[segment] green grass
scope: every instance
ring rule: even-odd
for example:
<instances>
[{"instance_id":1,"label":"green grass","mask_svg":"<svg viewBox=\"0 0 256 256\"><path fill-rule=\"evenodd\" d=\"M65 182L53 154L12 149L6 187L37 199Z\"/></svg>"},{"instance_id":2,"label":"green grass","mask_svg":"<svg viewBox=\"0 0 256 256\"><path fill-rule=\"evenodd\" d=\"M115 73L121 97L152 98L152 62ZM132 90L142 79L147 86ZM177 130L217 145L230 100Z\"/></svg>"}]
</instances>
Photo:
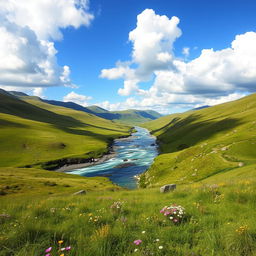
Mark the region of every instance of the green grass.
<instances>
[{"instance_id":1,"label":"green grass","mask_svg":"<svg viewBox=\"0 0 256 256\"><path fill-rule=\"evenodd\" d=\"M131 125L138 125L144 122L145 122L157 119L157 118L162 117L160 116L162 115L155 111L149 110L138 110L132 109L120 111L109 111L101 108L97 106L91 106L87 107L87 109L95 113L95 115L114 121Z\"/></svg>"},{"instance_id":2,"label":"green grass","mask_svg":"<svg viewBox=\"0 0 256 256\"><path fill-rule=\"evenodd\" d=\"M122 256L137 255L216 256L256 256L256 230L255 221L256 199L256 152L255 148L256 123L255 118L256 96L252 95L241 100L206 109L168 116L146 124L158 137L161 152L150 169L141 176L141 184L148 188L131 191L119 188L106 178L87 178L69 174L48 171L32 168L0 167L0 256L30 256L43 255L46 248L53 246L52 256L62 255L58 250L58 241L63 240L63 246L72 246L71 251L64 256ZM24 98L27 103L10 100L9 104L0 104L2 111L0 122L1 140L0 150L1 164L8 166L44 161L65 156L71 157L105 151L110 138L129 133L129 127L118 124L77 111L42 103L36 98ZM183 206L186 210L186 221L175 225L159 212L163 207L173 203ZM161 184L177 182L177 188L174 192L162 194L158 191ZM121 208L111 208L114 202L122 201ZM77 196L72 194L80 190L86 190L86 194ZM138 247L132 242L140 238L142 242Z\"/></svg>"},{"instance_id":3,"label":"green grass","mask_svg":"<svg viewBox=\"0 0 256 256\"><path fill-rule=\"evenodd\" d=\"M255 171L256 161L256 93L239 100L196 111L191 111L180 114L169 115L153 121L143 124L146 128L150 129L153 134L156 135L160 146L160 155L155 159L154 163L148 171L141 176L141 186L148 186L161 185L167 183L172 183L185 184L202 180L220 173L228 173L232 176L232 171L236 171L246 165L248 173L245 176Z\"/></svg>"},{"instance_id":4,"label":"green grass","mask_svg":"<svg viewBox=\"0 0 256 256\"><path fill-rule=\"evenodd\" d=\"M255 181L248 179L233 184L224 182L213 185L198 184L178 186L174 193L160 194L158 189L148 189L144 190L112 192L107 190L91 190L86 195L78 196L72 196L69 191L64 191L59 183L59 192L47 196L39 195L10 194L1 198L1 214L5 214L0 217L1 224L0 237L1 256L24 255L30 256L43 255L46 248L53 246L55 251L54 255L61 255L56 252L59 240L63 240L65 246L72 246L70 253L65 255L79 256L84 255L114 256L119 255L174 255L181 256L188 255L239 256L244 255L248 256L256 254L256 233L255 220L256 200ZM168 219L159 213L162 207L173 203L181 205L186 209L187 220L179 225L175 225ZM114 202L122 200L123 206L117 210L109 208ZM142 243L138 246L134 245L133 240L141 239ZM134 249L139 249L135 254ZM163 245L163 249L158 248Z\"/></svg>"},{"instance_id":5,"label":"green grass","mask_svg":"<svg viewBox=\"0 0 256 256\"><path fill-rule=\"evenodd\" d=\"M35 97L21 97L23 100L8 96L9 95L0 94L0 166L4 167L9 166L14 167L39 164L53 160L65 158L83 158L98 157L107 151L108 144L115 138L121 136L128 135L130 131L130 127L97 117L93 115L63 107L59 107L44 103Z\"/></svg>"}]
</instances>

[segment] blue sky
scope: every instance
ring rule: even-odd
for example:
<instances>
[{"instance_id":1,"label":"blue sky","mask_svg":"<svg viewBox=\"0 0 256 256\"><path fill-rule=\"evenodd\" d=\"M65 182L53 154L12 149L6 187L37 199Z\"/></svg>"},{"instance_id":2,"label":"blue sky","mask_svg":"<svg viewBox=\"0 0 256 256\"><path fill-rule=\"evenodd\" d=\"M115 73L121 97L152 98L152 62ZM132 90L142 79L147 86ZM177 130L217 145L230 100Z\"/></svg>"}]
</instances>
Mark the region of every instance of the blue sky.
<instances>
[{"instance_id":1,"label":"blue sky","mask_svg":"<svg viewBox=\"0 0 256 256\"><path fill-rule=\"evenodd\" d=\"M255 53L254 34L245 34L256 30L256 2L252 0L215 1L209 0L174 0L170 1L162 0L128 0L124 1L106 0L76 1L76 5L72 5L73 0L69 1L69 6L63 6L63 13L67 13L67 10L74 10L79 4L84 5L82 9L87 17L86 21L83 16L79 18L71 16L63 26L63 21L54 10L59 8L55 1L49 1L46 11L41 8L42 0L29 1L25 8L32 13L40 12L38 17L45 18L45 29L43 23L36 27L31 24L22 13L20 4L13 4L0 0L0 7L5 7L5 12L1 15L6 17L13 16L11 20L0 19L0 23L2 27L8 28L15 23L20 27L28 26L36 35L39 41L45 41L53 44L58 53L54 54L55 62L51 58L53 69L56 74L54 82L48 84L41 84L42 78L35 87L24 82L19 85L18 77L8 82L0 81L1 87L6 89L13 88L33 94L56 100L70 99L84 105L98 104L109 109L140 108L145 109L151 108L166 113L181 111L204 104L215 104L239 98L254 91L256 79L256 74L250 74L245 77L246 64L251 65L253 61L248 52L248 58L244 57L243 66L237 70L235 61L239 60L241 52L228 53L224 52L219 55L218 51L230 48L237 35L245 35L238 42L239 46L250 49L253 55ZM149 66L146 59L142 62L136 59L137 52L134 47L135 43L145 45L138 33L134 41L129 40L129 32L136 29L137 17L140 13L145 16L140 25L143 31L143 22L148 22L145 9L149 9L153 12L147 14L154 20L164 15L170 20L174 16L179 17L179 23L174 26L181 30L182 35L168 33L162 38L168 42L170 38L174 37L171 49L159 45L155 47L163 47L157 53L170 53L170 59L164 68L149 68L143 78L137 74L139 70ZM201 70L204 65L203 61L208 62L214 62L214 74L220 73L209 82L211 89L205 86L208 78L214 76L212 72L203 78ZM104 76L100 77L102 70L117 69L116 62L121 61L121 66L136 73L132 75L126 73L119 76L115 74L115 79L110 79L117 70L106 71ZM60 76L58 69L66 65L72 71L65 78L68 82L57 82ZM218 67L218 63L225 63L225 67L230 73L227 78L223 71L219 71L222 67ZM200 57L202 49L212 49L213 53L207 53L206 57ZM130 88L122 92L118 91L123 85L125 81L129 84ZM15 55L25 62L29 56L21 56L16 52L10 52ZM56 15L55 20L47 24L49 14ZM48 25L56 28L52 32L46 33ZM185 71L178 69L190 62ZM11 34L14 38L21 35L16 31ZM192 62L196 58L200 58L200 65ZM55 30L61 30L62 37L58 36ZM164 29L164 25L159 24L159 29ZM195 77L202 81L195 83ZM189 48L186 53L184 55L184 48ZM237 79L231 79L233 75L232 71ZM159 32L156 26L156 30L149 33ZM75 83L76 88L69 87ZM36 56L34 63L40 57ZM175 65L175 60L181 62ZM24 32L26 39L28 32ZM151 54L149 49L146 54ZM217 82L215 87L213 81ZM20 72L17 67L17 74ZM203 72L208 73L208 69ZM72 91L74 95L69 95ZM37 47L42 48L41 44ZM238 76L238 72L242 73Z\"/></svg>"}]
</instances>

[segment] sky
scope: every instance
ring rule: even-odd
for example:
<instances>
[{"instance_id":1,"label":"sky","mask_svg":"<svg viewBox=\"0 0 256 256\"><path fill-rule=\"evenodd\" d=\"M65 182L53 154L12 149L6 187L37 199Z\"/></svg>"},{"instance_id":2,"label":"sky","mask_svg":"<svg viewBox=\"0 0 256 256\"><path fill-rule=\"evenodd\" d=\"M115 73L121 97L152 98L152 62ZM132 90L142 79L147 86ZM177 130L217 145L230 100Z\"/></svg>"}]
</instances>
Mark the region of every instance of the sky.
<instances>
[{"instance_id":1,"label":"sky","mask_svg":"<svg viewBox=\"0 0 256 256\"><path fill-rule=\"evenodd\" d=\"M255 0L151 0L26 0L0 0L0 87L6 90L14 90L48 99L71 101L86 106L95 104L110 110L137 109L152 109L164 114L179 112L205 105L214 105L237 99L254 92L256 88L256 4Z\"/></svg>"}]
</instances>

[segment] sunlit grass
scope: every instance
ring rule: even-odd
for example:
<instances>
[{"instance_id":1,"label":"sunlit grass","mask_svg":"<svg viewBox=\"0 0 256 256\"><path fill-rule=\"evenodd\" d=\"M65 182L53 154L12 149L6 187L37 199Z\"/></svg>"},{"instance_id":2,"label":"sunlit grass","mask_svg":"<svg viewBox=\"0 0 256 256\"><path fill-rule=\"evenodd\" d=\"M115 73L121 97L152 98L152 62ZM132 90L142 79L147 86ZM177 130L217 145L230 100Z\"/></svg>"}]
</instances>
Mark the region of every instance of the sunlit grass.
<instances>
[{"instance_id":1,"label":"sunlit grass","mask_svg":"<svg viewBox=\"0 0 256 256\"><path fill-rule=\"evenodd\" d=\"M219 186L215 185L179 186L175 192L161 195L157 189L111 192L103 191L97 192L93 191L83 196L57 196L26 198L16 197L9 201L7 196L1 199L1 223L2 227L0 236L1 250L0 255L44 255L44 250L50 247L58 248L58 241L63 240L66 246L72 247L68 255L172 255L255 255L256 230L255 223L256 198L255 183L248 184L226 185ZM176 225L159 211L164 207L172 203L176 203L185 208L186 220ZM142 240L137 246L134 240Z\"/></svg>"}]
</instances>

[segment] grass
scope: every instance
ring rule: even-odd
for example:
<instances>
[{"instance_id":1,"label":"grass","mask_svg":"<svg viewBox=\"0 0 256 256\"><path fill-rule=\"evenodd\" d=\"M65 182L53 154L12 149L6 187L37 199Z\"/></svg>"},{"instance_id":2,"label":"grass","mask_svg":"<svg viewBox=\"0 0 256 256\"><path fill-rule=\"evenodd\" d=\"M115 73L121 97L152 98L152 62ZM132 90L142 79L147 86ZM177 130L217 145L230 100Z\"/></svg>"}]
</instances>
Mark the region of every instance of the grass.
<instances>
[{"instance_id":1,"label":"grass","mask_svg":"<svg viewBox=\"0 0 256 256\"><path fill-rule=\"evenodd\" d=\"M46 255L45 249L53 246L51 256L62 255L58 248L71 246L71 250L64 252L65 256L108 256L151 255L164 256L168 255L187 256L256 256L256 230L255 221L256 199L256 181L255 138L256 132L255 111L256 105L255 94L240 100L206 109L163 117L158 120L144 124L157 136L162 154L158 156L150 169L141 176L141 185L148 188L129 191L118 187L105 178L89 178L31 168L0 167L0 256L25 256ZM4 104L0 120L1 128L0 136L3 143L0 147L2 165L8 166L47 160L65 156L70 157L81 154L104 151L109 140L129 132L129 127L114 123L79 112L42 103L36 98L24 98L28 103L15 102L20 105ZM174 203L183 206L186 212L186 217L182 223L176 224L159 212L163 207ZM160 185L174 182L178 185L174 192L163 194L159 192ZM86 190L86 195L72 195L79 190ZM134 240L142 240L141 244L135 245ZM28 107L30 112L22 111Z\"/></svg>"},{"instance_id":2,"label":"grass","mask_svg":"<svg viewBox=\"0 0 256 256\"><path fill-rule=\"evenodd\" d=\"M256 94L254 94L239 100L196 111L191 111L180 114L169 115L143 125L150 130L156 136L160 146L160 150L161 154L156 158L154 163L151 167L145 174L141 176L141 186L149 186L160 185L170 183L185 184L202 180L220 173L227 173L232 176L234 171L236 174L238 168L247 167L243 169L248 172L245 176L255 172L256 162Z\"/></svg>"},{"instance_id":3,"label":"grass","mask_svg":"<svg viewBox=\"0 0 256 256\"><path fill-rule=\"evenodd\" d=\"M108 146L114 138L130 134L130 127L109 121L90 114L62 107L59 107L44 103L35 97L22 97L22 100L6 95L0 94L0 138L1 142L0 147L0 167L16 167L39 164L53 160L65 158L88 158L93 157L97 158L108 150Z\"/></svg>"},{"instance_id":4,"label":"grass","mask_svg":"<svg viewBox=\"0 0 256 256\"><path fill-rule=\"evenodd\" d=\"M44 255L44 250L50 246L54 247L55 252L51 255L60 255L57 251L59 240L64 240L63 246L72 246L71 251L64 255L91 255L110 256L121 255L202 255L227 256L256 255L256 230L254 213L256 209L256 200L255 181L245 180L235 184L222 183L213 185L198 184L178 186L174 193L160 194L158 189L113 192L109 191L90 191L86 195L78 196L67 195L66 192L48 195L47 197L41 195L25 196L11 194L1 198L1 225L0 238L1 256L24 255L30 256L39 255ZM172 203L182 205L186 210L187 220L177 226L159 212L163 207ZM120 208L110 208L117 200L122 202ZM137 246L132 242L140 238L143 242Z\"/></svg>"}]
</instances>

